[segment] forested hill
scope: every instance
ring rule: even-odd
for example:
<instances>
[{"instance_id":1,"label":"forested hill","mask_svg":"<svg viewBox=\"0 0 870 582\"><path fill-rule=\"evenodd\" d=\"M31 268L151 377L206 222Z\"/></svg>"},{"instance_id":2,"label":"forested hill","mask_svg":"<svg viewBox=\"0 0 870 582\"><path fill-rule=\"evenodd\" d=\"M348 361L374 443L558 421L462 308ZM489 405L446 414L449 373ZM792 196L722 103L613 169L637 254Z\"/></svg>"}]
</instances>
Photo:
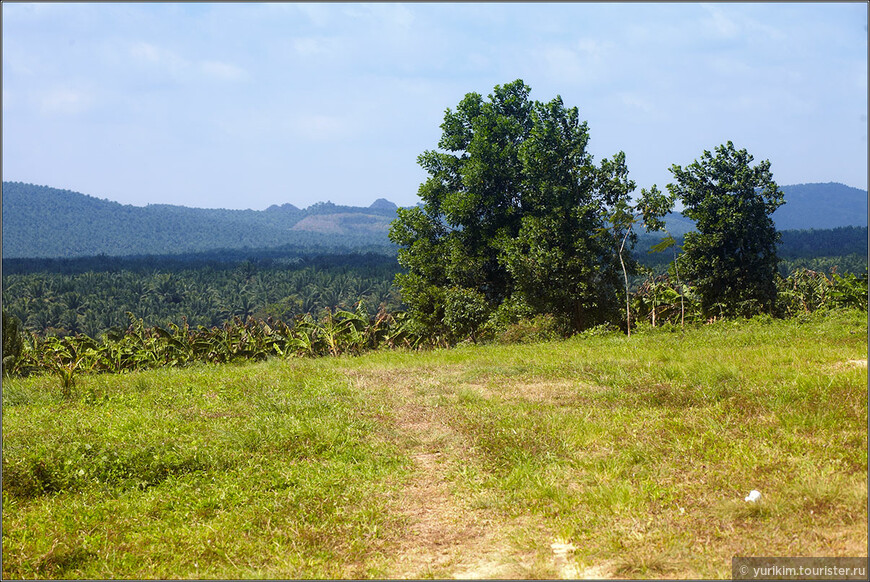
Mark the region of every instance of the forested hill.
<instances>
[{"instance_id":1,"label":"forested hill","mask_svg":"<svg viewBox=\"0 0 870 582\"><path fill-rule=\"evenodd\" d=\"M868 223L868 195L867 191L832 182L781 186L786 203L779 207L772 215L777 227L781 231L789 230L832 229L849 226L867 227ZM694 223L679 213L674 213L666 218L667 229L675 236L680 236L694 229Z\"/></svg>"},{"instance_id":2,"label":"forested hill","mask_svg":"<svg viewBox=\"0 0 870 582\"><path fill-rule=\"evenodd\" d=\"M2 235L4 258L157 255L199 252L221 249L263 248L290 245L305 247L322 247L334 250L391 246L387 234L389 224L396 216L396 205L382 198L367 207L339 206L325 201L301 210L292 204L274 205L262 211L191 208L164 204L141 207L122 204L71 191L17 182L3 182ZM782 186L786 201L773 215L779 229L828 229L846 226L867 226L867 192L836 183ZM669 231L677 237L694 228L692 222L677 212L666 218Z\"/></svg>"},{"instance_id":3,"label":"forested hill","mask_svg":"<svg viewBox=\"0 0 870 582\"><path fill-rule=\"evenodd\" d=\"M367 208L340 206L328 202L316 204L304 210L290 204L274 205L262 211L246 210L203 209L161 204L142 207L122 204L71 191L17 182L3 182L2 217L3 258L41 257L78 257L104 254L111 256L188 253L220 249L261 248L287 245L330 248L337 250L391 246L387 233L388 224L396 217L396 206L382 198Z\"/></svg>"},{"instance_id":4,"label":"forested hill","mask_svg":"<svg viewBox=\"0 0 870 582\"><path fill-rule=\"evenodd\" d=\"M778 230L832 229L844 226L868 226L868 192L841 184L829 183L801 184L780 187L784 193L786 203L773 214Z\"/></svg>"}]
</instances>

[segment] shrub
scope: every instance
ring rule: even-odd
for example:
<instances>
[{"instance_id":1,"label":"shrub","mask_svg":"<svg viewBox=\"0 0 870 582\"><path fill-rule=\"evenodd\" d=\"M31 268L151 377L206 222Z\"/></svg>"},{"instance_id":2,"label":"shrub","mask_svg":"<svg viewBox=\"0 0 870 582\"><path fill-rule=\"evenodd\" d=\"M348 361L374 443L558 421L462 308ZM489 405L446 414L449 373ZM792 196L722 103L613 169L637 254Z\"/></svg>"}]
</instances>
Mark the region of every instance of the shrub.
<instances>
[{"instance_id":1,"label":"shrub","mask_svg":"<svg viewBox=\"0 0 870 582\"><path fill-rule=\"evenodd\" d=\"M793 316L810 313L819 310L837 307L854 308L867 310L868 298L867 273L860 277L850 273L843 276L833 272L830 280L821 272L805 269L797 269L786 278L778 280L778 300L780 312L787 316Z\"/></svg>"},{"instance_id":2,"label":"shrub","mask_svg":"<svg viewBox=\"0 0 870 582\"><path fill-rule=\"evenodd\" d=\"M529 343L549 341L564 337L565 333L564 325L559 322L557 318L550 314L540 314L529 319L508 325L497 337L498 341L502 343Z\"/></svg>"},{"instance_id":3,"label":"shrub","mask_svg":"<svg viewBox=\"0 0 870 582\"><path fill-rule=\"evenodd\" d=\"M587 329L574 335L574 337L581 338L586 338L614 335L623 333L622 329L611 323L607 322Z\"/></svg>"},{"instance_id":4,"label":"shrub","mask_svg":"<svg viewBox=\"0 0 870 582\"><path fill-rule=\"evenodd\" d=\"M453 287L447 291L446 300L444 322L454 340L459 341L469 338L476 342L478 336L477 331L490 316L490 308L483 294L473 289L458 287Z\"/></svg>"},{"instance_id":5,"label":"shrub","mask_svg":"<svg viewBox=\"0 0 870 582\"><path fill-rule=\"evenodd\" d=\"M831 293L832 301L836 304L843 307L867 310L868 306L868 277L866 273L859 277L852 273L848 273L842 277L835 273L832 274Z\"/></svg>"},{"instance_id":6,"label":"shrub","mask_svg":"<svg viewBox=\"0 0 870 582\"><path fill-rule=\"evenodd\" d=\"M2 361L3 375L7 375L14 369L20 358L23 348L23 343L21 331L21 322L15 317L10 315L3 309L2 316Z\"/></svg>"}]
</instances>

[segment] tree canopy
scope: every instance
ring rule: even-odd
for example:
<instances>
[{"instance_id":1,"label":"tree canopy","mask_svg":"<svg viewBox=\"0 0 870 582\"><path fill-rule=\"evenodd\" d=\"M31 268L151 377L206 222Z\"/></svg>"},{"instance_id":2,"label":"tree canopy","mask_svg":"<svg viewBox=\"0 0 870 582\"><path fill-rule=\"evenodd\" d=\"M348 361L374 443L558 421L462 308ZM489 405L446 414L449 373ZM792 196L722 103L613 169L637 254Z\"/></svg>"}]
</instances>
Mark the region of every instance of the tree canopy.
<instances>
[{"instance_id":1,"label":"tree canopy","mask_svg":"<svg viewBox=\"0 0 870 582\"><path fill-rule=\"evenodd\" d=\"M622 151L596 166L587 150L589 136L586 122L581 122L577 107L566 108L560 96L545 103L529 99L530 88L521 79L495 88L485 101L478 93L468 93L454 110L446 109L438 150L425 151L417 160L430 176L418 189L422 204L410 209L400 209L389 238L400 246L399 262L408 270L395 278L413 318L428 330L458 339L473 337L488 322L506 322L534 314L552 314L569 329L581 329L612 320L618 312L622 290L619 251L623 231L608 227L615 208L630 206L635 183L630 180Z\"/></svg>"},{"instance_id":2,"label":"tree canopy","mask_svg":"<svg viewBox=\"0 0 870 582\"><path fill-rule=\"evenodd\" d=\"M685 256L681 261L687 275L697 287L704 311L712 315L751 314L772 309L776 298L777 246L780 236L770 215L785 201L770 171L770 162L766 160L755 166L750 165L754 158L744 149L736 150L732 141L715 148L715 155L705 150L701 158L685 168L673 164L671 170L676 182L667 185L670 192L684 204L683 214L697 223L697 232L686 233L684 248Z\"/></svg>"}]
</instances>

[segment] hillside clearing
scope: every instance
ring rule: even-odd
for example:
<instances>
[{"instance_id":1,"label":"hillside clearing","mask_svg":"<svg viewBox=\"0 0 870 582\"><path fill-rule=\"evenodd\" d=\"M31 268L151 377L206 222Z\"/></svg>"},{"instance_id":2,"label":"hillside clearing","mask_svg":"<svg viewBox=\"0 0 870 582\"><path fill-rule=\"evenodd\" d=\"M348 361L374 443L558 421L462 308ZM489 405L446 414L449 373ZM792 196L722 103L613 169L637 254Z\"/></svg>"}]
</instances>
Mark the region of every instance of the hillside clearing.
<instances>
[{"instance_id":1,"label":"hillside clearing","mask_svg":"<svg viewBox=\"0 0 870 582\"><path fill-rule=\"evenodd\" d=\"M187 368L80 378L76 400L62 401L57 378L3 379L3 576L13 578L557 578L562 577L729 578L732 555L866 556L867 546L867 315L862 312L840 312L784 321L722 322L688 331L596 336L543 344L468 347L420 353L380 352L356 358L329 358ZM755 488L763 494L755 505L743 500Z\"/></svg>"}]
</instances>

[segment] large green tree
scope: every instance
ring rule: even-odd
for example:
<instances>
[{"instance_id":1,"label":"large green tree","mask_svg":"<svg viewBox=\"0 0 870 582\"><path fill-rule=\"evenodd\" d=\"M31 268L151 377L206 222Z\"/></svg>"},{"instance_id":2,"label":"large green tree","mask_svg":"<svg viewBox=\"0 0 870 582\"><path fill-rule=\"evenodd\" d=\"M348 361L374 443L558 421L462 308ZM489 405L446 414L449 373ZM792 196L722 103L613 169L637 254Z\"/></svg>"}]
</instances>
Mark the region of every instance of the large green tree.
<instances>
[{"instance_id":1,"label":"large green tree","mask_svg":"<svg viewBox=\"0 0 870 582\"><path fill-rule=\"evenodd\" d=\"M685 256L681 260L686 276L693 281L701 298L702 308L707 315L747 315L772 310L776 297L775 279L778 261L776 247L780 237L770 215L784 202L784 196L772 178L769 161L765 160L754 166L750 165L754 158L744 149L739 150L729 141L715 149L715 155L705 150L702 157L685 168L673 164L671 170L676 182L667 185L670 192L684 204L683 214L696 221L697 231L686 234L684 246Z\"/></svg>"},{"instance_id":2,"label":"large green tree","mask_svg":"<svg viewBox=\"0 0 870 582\"><path fill-rule=\"evenodd\" d=\"M550 313L575 330L618 318L621 293L620 232L608 226L614 208L628 204L633 188L622 152L596 167L587 149L589 137L586 123L580 121L577 107L566 108L560 96L546 103L529 100L530 88L519 80L495 88L486 101L477 93L468 93L454 110L446 109L438 150L425 151L417 160L430 176L418 189L422 204L400 211L390 230L391 240L400 245L399 262L408 270L395 278L412 318L430 332L455 339L473 338L486 321L505 321L538 313Z\"/></svg>"}]
</instances>

